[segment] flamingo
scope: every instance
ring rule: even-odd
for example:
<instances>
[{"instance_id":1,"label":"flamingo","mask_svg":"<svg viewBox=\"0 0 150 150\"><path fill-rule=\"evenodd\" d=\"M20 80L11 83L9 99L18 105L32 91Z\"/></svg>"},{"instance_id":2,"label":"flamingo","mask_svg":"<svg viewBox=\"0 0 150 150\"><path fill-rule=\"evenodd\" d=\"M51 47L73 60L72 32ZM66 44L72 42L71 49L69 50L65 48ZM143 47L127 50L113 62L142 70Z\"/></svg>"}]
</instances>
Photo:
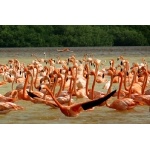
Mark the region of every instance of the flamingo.
<instances>
[{"instance_id":1,"label":"flamingo","mask_svg":"<svg viewBox=\"0 0 150 150\"><path fill-rule=\"evenodd\" d=\"M54 81L53 88L51 90L53 94L61 104L68 104L73 102L73 99L70 99L70 97L68 93L66 91L65 95L63 92L63 94L61 93L62 91L63 80L61 74L55 70L53 74L55 77L54 76ZM42 102L43 98L45 101L46 99L45 104L50 106L54 108L58 107L57 106L57 105L53 100L50 95L47 95L46 91L43 97L42 96L38 96L37 98L36 91L34 91L34 93L30 91L27 92L28 94L31 98L34 97L33 99L40 101L41 100ZM58 93L55 93L55 89L57 82L58 78L61 78L61 82L60 89L59 88ZM49 84L46 84L50 89L50 85L49 87L50 82L50 78L47 76L46 76L40 80L40 84L41 83L43 82L41 81L48 80L49 82Z\"/></svg>"},{"instance_id":2,"label":"flamingo","mask_svg":"<svg viewBox=\"0 0 150 150\"><path fill-rule=\"evenodd\" d=\"M123 98L120 98L120 93L122 86L123 77L123 73L121 71L120 73L119 71L118 76L120 76L121 80L120 79L119 89L117 97L116 101L115 99L111 104L107 104L109 103L106 101L106 105L107 107L121 111L126 110L133 109L137 104L134 100L130 98L125 98L127 97ZM110 91L112 84L112 80L111 82L110 89L109 89Z\"/></svg>"},{"instance_id":3,"label":"flamingo","mask_svg":"<svg viewBox=\"0 0 150 150\"><path fill-rule=\"evenodd\" d=\"M63 104L67 104L65 103L71 104L73 101L73 99L71 99L71 94L69 93L71 93L73 88L72 85L72 79L71 79L68 91L62 91L63 85L64 81L63 83L63 78L61 74L59 73L61 72L56 72L58 71L54 72L56 71L53 72L56 73L57 77L56 78L56 83L59 77L60 79L61 77L61 82L60 87L58 91L59 92L55 94L53 91L53 95L55 95L55 96L60 103Z\"/></svg>"},{"instance_id":4,"label":"flamingo","mask_svg":"<svg viewBox=\"0 0 150 150\"><path fill-rule=\"evenodd\" d=\"M68 75L70 73L71 69L70 66L68 70L68 67L65 65L61 66L64 68L60 70L60 74L61 73L63 77L64 82L63 85L62 90L64 90L64 89L69 87L70 83L70 79L69 81L68 78L69 80ZM62 73L63 73L64 73L63 75Z\"/></svg>"},{"instance_id":5,"label":"flamingo","mask_svg":"<svg viewBox=\"0 0 150 150\"><path fill-rule=\"evenodd\" d=\"M28 83L29 77L33 75L32 74L31 71L27 70L26 75L25 83L23 85L23 90L22 88L18 90L18 99L29 100L31 100L31 98L27 95L26 90ZM30 84L30 88L31 90L31 86ZM32 80L32 82L33 82L33 81Z\"/></svg>"},{"instance_id":6,"label":"flamingo","mask_svg":"<svg viewBox=\"0 0 150 150\"><path fill-rule=\"evenodd\" d=\"M146 71L145 67L142 67L141 69L143 73L144 77L144 82L142 88L142 93L137 95L134 95L134 100L138 102L143 105L143 104L147 104L149 107L149 112L150 110L150 95L145 95L144 92L145 94L146 83L147 85L148 74L147 69Z\"/></svg>"},{"instance_id":7,"label":"flamingo","mask_svg":"<svg viewBox=\"0 0 150 150\"><path fill-rule=\"evenodd\" d=\"M87 74L86 79L87 77L86 86L86 94L88 97L88 98L92 100L95 99L103 97L105 94L103 92L97 91L94 90L95 85L96 81L96 76L95 71L91 71ZM92 85L92 89L88 89L89 79L89 75L93 75L94 77L94 79Z\"/></svg>"},{"instance_id":8,"label":"flamingo","mask_svg":"<svg viewBox=\"0 0 150 150\"><path fill-rule=\"evenodd\" d=\"M12 76L8 71L7 73L5 69L5 71L3 77L4 82L9 82L10 83L14 81L14 76Z\"/></svg>"},{"instance_id":9,"label":"flamingo","mask_svg":"<svg viewBox=\"0 0 150 150\"><path fill-rule=\"evenodd\" d=\"M77 66L78 68L78 62L79 62L73 54L72 56L68 58L68 63L67 63L69 66L69 62L72 62L73 66Z\"/></svg>"},{"instance_id":10,"label":"flamingo","mask_svg":"<svg viewBox=\"0 0 150 150\"><path fill-rule=\"evenodd\" d=\"M6 84L8 82L4 81L0 81L0 87Z\"/></svg>"},{"instance_id":11,"label":"flamingo","mask_svg":"<svg viewBox=\"0 0 150 150\"><path fill-rule=\"evenodd\" d=\"M17 91L13 91L13 92L5 94L5 95L0 94L0 102L13 102L17 100L19 98L17 97L18 95Z\"/></svg>"},{"instance_id":12,"label":"flamingo","mask_svg":"<svg viewBox=\"0 0 150 150\"><path fill-rule=\"evenodd\" d=\"M24 108L14 103L10 102L0 102L0 114L5 114L11 111L12 110L21 110Z\"/></svg>"},{"instance_id":13,"label":"flamingo","mask_svg":"<svg viewBox=\"0 0 150 150\"><path fill-rule=\"evenodd\" d=\"M31 54L31 56L34 56L38 62L44 62L46 60L42 58L40 60L35 54Z\"/></svg>"},{"instance_id":14,"label":"flamingo","mask_svg":"<svg viewBox=\"0 0 150 150\"><path fill-rule=\"evenodd\" d=\"M107 70L111 70L113 73L118 74L119 72L120 71L116 69L120 67L121 69L121 65L117 65L117 67L114 67L114 61L115 63L114 59L112 59L108 62L110 63L110 68ZM116 75L113 79L113 83L119 83L119 76L117 77Z\"/></svg>"},{"instance_id":15,"label":"flamingo","mask_svg":"<svg viewBox=\"0 0 150 150\"><path fill-rule=\"evenodd\" d=\"M138 73L138 70L137 72L138 68L136 67L131 67L131 70L132 68L130 75L129 72L129 62L126 60L122 60L122 64L124 67L124 87L126 91L130 91L128 90L130 89L131 94L141 94L142 87L141 82L138 82L138 75L137 77ZM128 88L126 84L127 82L127 75L129 80L130 77L128 76L131 76L132 74L132 87L131 84Z\"/></svg>"},{"instance_id":16,"label":"flamingo","mask_svg":"<svg viewBox=\"0 0 150 150\"><path fill-rule=\"evenodd\" d=\"M117 61L120 60L124 60L124 57L123 56L119 56L118 58L117 56Z\"/></svg>"},{"instance_id":17,"label":"flamingo","mask_svg":"<svg viewBox=\"0 0 150 150\"><path fill-rule=\"evenodd\" d=\"M31 71L28 70L26 74L27 74L27 76L24 84L23 89L19 90L18 93L18 99L22 99L28 101L30 101L34 103L45 103L46 100L42 99L43 100L39 99L33 99L27 94L30 93L32 89L33 90L33 77ZM42 92L34 91L31 92L34 94L34 95L38 95L39 97L43 97L44 94ZM26 89L28 84L28 83L29 77L31 77L31 84L28 92Z\"/></svg>"},{"instance_id":18,"label":"flamingo","mask_svg":"<svg viewBox=\"0 0 150 150\"><path fill-rule=\"evenodd\" d=\"M105 79L102 72L98 72L97 76L96 77L96 82L99 83L103 83L107 82L107 81L106 77Z\"/></svg>"},{"instance_id":19,"label":"flamingo","mask_svg":"<svg viewBox=\"0 0 150 150\"><path fill-rule=\"evenodd\" d=\"M38 65L35 65L34 68L36 69L36 73L34 83L34 88L38 89L38 86L35 84L40 83L40 81L42 77L40 75L38 78L39 69Z\"/></svg>"},{"instance_id":20,"label":"flamingo","mask_svg":"<svg viewBox=\"0 0 150 150\"><path fill-rule=\"evenodd\" d=\"M59 52L74 52L72 51L68 48L65 48L60 50L58 48L57 51Z\"/></svg>"},{"instance_id":21,"label":"flamingo","mask_svg":"<svg viewBox=\"0 0 150 150\"><path fill-rule=\"evenodd\" d=\"M90 109L98 105L99 105L105 101L113 95L116 91L116 90L113 91L107 95L102 98L100 98L95 100L83 102L69 105L70 106L65 106L59 103L51 91L48 87L47 85L41 85L39 90L44 88L45 89L47 90L52 97L55 102L58 106L60 110L65 116L70 117L77 117L82 111Z\"/></svg>"},{"instance_id":22,"label":"flamingo","mask_svg":"<svg viewBox=\"0 0 150 150\"><path fill-rule=\"evenodd\" d=\"M83 71L82 74L78 74L78 69L79 69L77 65L75 65L74 64L73 69L75 68L75 70L72 70L75 71L76 75L76 85L78 89L80 89L85 88L86 84L86 81L84 77L83 76ZM74 72L72 72L72 73L73 73Z\"/></svg>"},{"instance_id":23,"label":"flamingo","mask_svg":"<svg viewBox=\"0 0 150 150\"><path fill-rule=\"evenodd\" d=\"M115 61L113 60L115 59L112 59L108 62L110 63L110 67L109 70L113 70L111 71L116 72L116 70L114 66Z\"/></svg>"},{"instance_id":24,"label":"flamingo","mask_svg":"<svg viewBox=\"0 0 150 150\"><path fill-rule=\"evenodd\" d=\"M103 90L104 89L108 90L110 86L110 81L108 81L110 80L106 81L105 85L103 86Z\"/></svg>"},{"instance_id":25,"label":"flamingo","mask_svg":"<svg viewBox=\"0 0 150 150\"><path fill-rule=\"evenodd\" d=\"M89 68L90 69L91 69L90 66L91 65L93 64L93 55L91 53L91 56L87 58L86 62L88 62Z\"/></svg>"},{"instance_id":26,"label":"flamingo","mask_svg":"<svg viewBox=\"0 0 150 150\"><path fill-rule=\"evenodd\" d=\"M77 98L88 98L86 94L86 92L85 88L81 88L77 90L77 86L76 88L77 84L76 85L77 81L76 83L77 79L77 70L74 74L74 71L72 67L71 69L71 73L74 83L73 81L74 93Z\"/></svg>"}]
</instances>

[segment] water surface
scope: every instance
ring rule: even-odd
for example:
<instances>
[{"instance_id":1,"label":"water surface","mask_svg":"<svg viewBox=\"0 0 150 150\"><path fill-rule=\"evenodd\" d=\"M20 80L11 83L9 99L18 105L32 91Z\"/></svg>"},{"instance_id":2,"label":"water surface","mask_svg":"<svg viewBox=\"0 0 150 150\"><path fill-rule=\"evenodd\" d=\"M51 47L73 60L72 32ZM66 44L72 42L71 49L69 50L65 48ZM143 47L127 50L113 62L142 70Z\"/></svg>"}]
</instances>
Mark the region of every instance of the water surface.
<instances>
[{"instance_id":1,"label":"water surface","mask_svg":"<svg viewBox=\"0 0 150 150\"><path fill-rule=\"evenodd\" d=\"M83 112L77 117L67 117L62 114L59 109L51 109L50 107L43 104L35 104L22 100L15 102L24 107L24 110L16 111L12 111L4 115L0 114L0 123L3 124L150 124L150 114L148 106L137 106L132 110L120 112L106 107L105 106L101 107L97 107L92 111L87 111ZM52 58L56 59L58 56L62 59L67 59L70 55L75 55L78 60L82 58L85 53L93 55L95 59L96 58L100 59L104 62L106 59L105 67L109 66L109 60L113 58L117 64L117 56L123 56L129 60L131 65L134 62L139 62L140 64L142 58L145 58L148 63L150 63L150 47L75 47L69 48L74 52L57 52L57 49L62 49L55 47L51 47L47 48L0 48L0 64L7 64L9 59L18 59L21 63L25 63L25 65L31 63L34 58L30 54L36 54L40 58L44 58L44 51L46 54L46 58ZM11 83L10 83L0 88L0 93L3 94L11 90ZM95 90L106 91L102 88L104 83L96 85ZM114 88L117 88L117 85L114 85ZM2 76L0 78L2 81Z\"/></svg>"}]
</instances>

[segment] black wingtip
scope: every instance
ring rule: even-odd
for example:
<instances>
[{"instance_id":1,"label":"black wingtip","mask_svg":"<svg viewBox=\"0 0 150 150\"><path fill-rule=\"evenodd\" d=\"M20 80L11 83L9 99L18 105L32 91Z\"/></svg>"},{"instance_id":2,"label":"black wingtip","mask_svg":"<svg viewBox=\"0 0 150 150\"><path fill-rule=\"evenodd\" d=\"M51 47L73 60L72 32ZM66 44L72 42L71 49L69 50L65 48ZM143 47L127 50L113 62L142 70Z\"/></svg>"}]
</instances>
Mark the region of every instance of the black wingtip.
<instances>
[{"instance_id":1,"label":"black wingtip","mask_svg":"<svg viewBox=\"0 0 150 150\"><path fill-rule=\"evenodd\" d=\"M38 97L37 95L29 91L27 91L28 94L31 98Z\"/></svg>"},{"instance_id":2,"label":"black wingtip","mask_svg":"<svg viewBox=\"0 0 150 150\"><path fill-rule=\"evenodd\" d=\"M116 92L117 90L115 88L115 90L108 94L109 95L113 96Z\"/></svg>"},{"instance_id":3,"label":"black wingtip","mask_svg":"<svg viewBox=\"0 0 150 150\"><path fill-rule=\"evenodd\" d=\"M86 110L99 105L101 104L115 94L117 90L115 90L105 96L101 98L94 100L89 101L86 103L84 103L81 105L84 110Z\"/></svg>"}]
</instances>

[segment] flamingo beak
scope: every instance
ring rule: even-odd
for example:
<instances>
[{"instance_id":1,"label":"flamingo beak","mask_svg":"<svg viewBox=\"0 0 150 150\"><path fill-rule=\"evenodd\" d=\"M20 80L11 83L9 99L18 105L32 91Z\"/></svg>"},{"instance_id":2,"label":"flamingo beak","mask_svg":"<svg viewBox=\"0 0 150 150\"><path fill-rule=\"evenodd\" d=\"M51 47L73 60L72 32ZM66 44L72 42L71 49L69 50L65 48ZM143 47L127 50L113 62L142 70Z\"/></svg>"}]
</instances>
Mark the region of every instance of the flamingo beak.
<instances>
[{"instance_id":1,"label":"flamingo beak","mask_svg":"<svg viewBox=\"0 0 150 150\"><path fill-rule=\"evenodd\" d=\"M109 63L111 67L111 60Z\"/></svg>"},{"instance_id":2,"label":"flamingo beak","mask_svg":"<svg viewBox=\"0 0 150 150\"><path fill-rule=\"evenodd\" d=\"M41 86L39 86L39 91L41 91Z\"/></svg>"},{"instance_id":3,"label":"flamingo beak","mask_svg":"<svg viewBox=\"0 0 150 150\"><path fill-rule=\"evenodd\" d=\"M87 79L89 76L88 72L85 77Z\"/></svg>"},{"instance_id":4,"label":"flamingo beak","mask_svg":"<svg viewBox=\"0 0 150 150\"><path fill-rule=\"evenodd\" d=\"M71 71L71 67L69 67L69 71Z\"/></svg>"},{"instance_id":5,"label":"flamingo beak","mask_svg":"<svg viewBox=\"0 0 150 150\"><path fill-rule=\"evenodd\" d=\"M68 77L66 77L66 81L68 81Z\"/></svg>"},{"instance_id":6,"label":"flamingo beak","mask_svg":"<svg viewBox=\"0 0 150 150\"><path fill-rule=\"evenodd\" d=\"M129 76L129 72L127 70L126 75Z\"/></svg>"},{"instance_id":7,"label":"flamingo beak","mask_svg":"<svg viewBox=\"0 0 150 150\"><path fill-rule=\"evenodd\" d=\"M103 79L105 75L103 73L102 77Z\"/></svg>"}]
</instances>

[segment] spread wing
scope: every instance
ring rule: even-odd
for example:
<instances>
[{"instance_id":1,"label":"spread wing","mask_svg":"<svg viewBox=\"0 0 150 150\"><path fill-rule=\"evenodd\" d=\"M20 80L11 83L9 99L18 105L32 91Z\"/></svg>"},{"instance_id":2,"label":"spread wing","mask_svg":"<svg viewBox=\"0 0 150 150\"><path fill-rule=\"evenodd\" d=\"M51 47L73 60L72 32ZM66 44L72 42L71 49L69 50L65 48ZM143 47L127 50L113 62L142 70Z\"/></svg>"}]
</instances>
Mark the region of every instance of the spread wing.
<instances>
[{"instance_id":1,"label":"spread wing","mask_svg":"<svg viewBox=\"0 0 150 150\"><path fill-rule=\"evenodd\" d=\"M81 107L85 110L89 109L95 106L99 105L108 99L115 94L113 93L116 93L116 90L113 91L105 96L101 98L94 100L89 101L82 103L81 102Z\"/></svg>"},{"instance_id":2,"label":"spread wing","mask_svg":"<svg viewBox=\"0 0 150 150\"><path fill-rule=\"evenodd\" d=\"M52 107L53 108L58 108L57 104L53 101L51 101L45 100L41 98L37 95L32 92L28 91L27 90L28 95L32 98L35 99L31 102L38 103L45 103L47 105Z\"/></svg>"}]
</instances>

